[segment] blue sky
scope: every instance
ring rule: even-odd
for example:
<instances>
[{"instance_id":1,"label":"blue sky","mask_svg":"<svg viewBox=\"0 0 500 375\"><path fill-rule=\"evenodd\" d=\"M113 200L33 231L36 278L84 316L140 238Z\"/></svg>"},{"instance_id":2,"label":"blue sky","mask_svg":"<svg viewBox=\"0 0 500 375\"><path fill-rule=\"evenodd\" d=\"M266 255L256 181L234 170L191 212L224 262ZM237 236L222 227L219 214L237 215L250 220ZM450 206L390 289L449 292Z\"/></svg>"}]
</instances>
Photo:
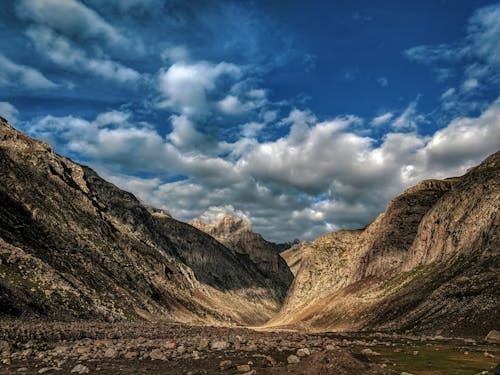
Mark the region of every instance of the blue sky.
<instances>
[{"instance_id":1,"label":"blue sky","mask_svg":"<svg viewBox=\"0 0 500 375\"><path fill-rule=\"evenodd\" d=\"M0 11L0 113L18 128L53 145L58 153L94 167L102 176L137 195L143 202L169 210L173 216L183 220L198 218L211 222L227 212L248 219L256 230L272 240L309 239L334 229L363 227L382 211L390 198L421 179L457 175L500 148L500 3L489 1L265 1L63 0L19 0L3 2Z\"/></svg>"}]
</instances>

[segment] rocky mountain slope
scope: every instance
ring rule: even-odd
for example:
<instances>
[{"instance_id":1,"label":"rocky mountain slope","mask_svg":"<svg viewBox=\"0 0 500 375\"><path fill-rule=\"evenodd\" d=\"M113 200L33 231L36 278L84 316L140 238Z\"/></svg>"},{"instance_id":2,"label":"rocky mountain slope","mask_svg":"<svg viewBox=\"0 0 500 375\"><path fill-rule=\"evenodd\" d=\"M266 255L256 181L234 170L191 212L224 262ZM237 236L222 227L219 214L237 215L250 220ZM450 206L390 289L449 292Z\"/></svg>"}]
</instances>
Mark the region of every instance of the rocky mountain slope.
<instances>
[{"instance_id":1,"label":"rocky mountain slope","mask_svg":"<svg viewBox=\"0 0 500 375\"><path fill-rule=\"evenodd\" d=\"M281 256L286 262L294 276L296 276L301 264L304 251L308 246L309 248L310 243L306 241L298 242L292 244L289 248L284 251L280 253Z\"/></svg>"},{"instance_id":2,"label":"rocky mountain slope","mask_svg":"<svg viewBox=\"0 0 500 375\"><path fill-rule=\"evenodd\" d=\"M253 232L251 226L244 220L240 219L236 219L230 215L227 215L218 222L213 224L206 224L197 219L190 224L209 234L235 252L244 256L248 256L250 260L256 264L263 278L271 281L278 287L283 299L293 279L293 275L290 270L285 261L279 254L277 250L277 245L264 239L261 235Z\"/></svg>"},{"instance_id":3,"label":"rocky mountain slope","mask_svg":"<svg viewBox=\"0 0 500 375\"><path fill-rule=\"evenodd\" d=\"M17 131L0 117L0 316L32 316L56 319L100 319L113 320L158 319L189 322L257 324L265 321L278 310L283 297L281 283L261 277L261 268L245 255L226 247L205 233L187 224L175 220L159 210L147 209L132 195L101 179L94 171L55 154L49 145L35 140Z\"/></svg>"},{"instance_id":4,"label":"rocky mountain slope","mask_svg":"<svg viewBox=\"0 0 500 375\"><path fill-rule=\"evenodd\" d=\"M270 325L299 325L314 329L343 330L405 330L449 334L483 335L500 325L500 154L499 151L463 176L451 179L422 181L390 202L385 212L364 230L334 232L316 239L304 252L302 263L281 312L271 320Z\"/></svg>"}]
</instances>

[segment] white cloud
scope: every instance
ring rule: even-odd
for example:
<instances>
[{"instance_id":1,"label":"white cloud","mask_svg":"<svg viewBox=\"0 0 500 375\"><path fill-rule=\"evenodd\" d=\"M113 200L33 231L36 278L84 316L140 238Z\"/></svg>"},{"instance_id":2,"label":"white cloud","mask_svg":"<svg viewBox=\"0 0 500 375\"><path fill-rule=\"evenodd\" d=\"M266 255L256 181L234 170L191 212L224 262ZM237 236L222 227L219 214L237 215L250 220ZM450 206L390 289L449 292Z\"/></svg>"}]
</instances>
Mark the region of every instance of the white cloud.
<instances>
[{"instance_id":1,"label":"white cloud","mask_svg":"<svg viewBox=\"0 0 500 375\"><path fill-rule=\"evenodd\" d=\"M387 87L389 84L389 82L387 78L385 77L378 77L380 78L376 78L378 79L376 80L379 85L383 87Z\"/></svg>"},{"instance_id":2,"label":"white cloud","mask_svg":"<svg viewBox=\"0 0 500 375\"><path fill-rule=\"evenodd\" d=\"M46 78L41 72L29 66L18 64L9 59L0 53L0 86L9 87L23 87L33 89L52 89L58 86L55 83Z\"/></svg>"},{"instance_id":3,"label":"white cloud","mask_svg":"<svg viewBox=\"0 0 500 375\"><path fill-rule=\"evenodd\" d=\"M172 117L173 130L164 138L146 124L136 124L127 112L110 112L99 115L92 121L70 117L63 118L48 116L32 123L28 132L49 141L65 152L76 152L106 173L108 178L141 197L145 202L167 210L175 217L186 221L201 216L206 222L225 213L244 213L255 229L271 240L281 241L293 238L312 238L334 228L361 227L382 211L389 200L404 189L426 178L438 178L461 174L469 167L500 148L500 98L477 118L457 118L432 136L421 136L414 132L395 131L386 135L380 145L374 139L357 134L350 128L361 120L353 115L319 123L309 111L294 110L282 121L290 126L290 132L278 140L259 143L255 138L242 138L235 143L221 142L214 147L221 152L219 156L202 144L214 141L195 130L190 119L182 115ZM158 177L148 179L126 176L135 172L155 173ZM165 183L161 178L176 175L188 176L183 180Z\"/></svg>"},{"instance_id":4,"label":"white cloud","mask_svg":"<svg viewBox=\"0 0 500 375\"><path fill-rule=\"evenodd\" d=\"M218 223L225 215L230 215L237 219L241 219L251 224L251 218L248 212L244 212L240 210L235 209L232 205L226 205L222 206L211 206L200 215L199 218L202 222L207 224Z\"/></svg>"},{"instance_id":5,"label":"white cloud","mask_svg":"<svg viewBox=\"0 0 500 375\"><path fill-rule=\"evenodd\" d=\"M163 69L159 72L158 79L158 87L164 98L161 105L174 111L188 116L207 112L209 108L208 94L212 92L216 89L218 79L225 76L236 80L241 74L240 68L236 65L223 62L216 64L202 61L194 63L180 62L176 62L167 69Z\"/></svg>"},{"instance_id":6,"label":"white cloud","mask_svg":"<svg viewBox=\"0 0 500 375\"><path fill-rule=\"evenodd\" d=\"M124 83L129 82L134 82L140 78L140 74L136 71L121 64L105 57L99 58L89 57L87 53L75 45L67 38L57 34L47 27L37 26L39 27L29 27L25 34L30 38L38 51L46 56L55 63L77 72L83 70L104 78Z\"/></svg>"},{"instance_id":7,"label":"white cloud","mask_svg":"<svg viewBox=\"0 0 500 375\"><path fill-rule=\"evenodd\" d=\"M451 98L455 94L456 90L455 88L449 88L442 94L440 98L443 100Z\"/></svg>"},{"instance_id":8,"label":"white cloud","mask_svg":"<svg viewBox=\"0 0 500 375\"><path fill-rule=\"evenodd\" d=\"M15 125L17 121L17 118L19 114L19 111L11 104L7 102L0 102L0 116L4 117L9 123Z\"/></svg>"},{"instance_id":9,"label":"white cloud","mask_svg":"<svg viewBox=\"0 0 500 375\"><path fill-rule=\"evenodd\" d=\"M20 0L17 4L17 12L21 17L35 22L40 25L44 25L57 32L67 36L73 39L92 39L103 40L111 44L127 44L126 40L120 33L93 10L76 0Z\"/></svg>"},{"instance_id":10,"label":"white cloud","mask_svg":"<svg viewBox=\"0 0 500 375\"><path fill-rule=\"evenodd\" d=\"M388 122L389 121L393 118L394 114L391 112L386 112L386 113L379 115L372 119L371 124L377 126L381 125Z\"/></svg>"},{"instance_id":11,"label":"white cloud","mask_svg":"<svg viewBox=\"0 0 500 375\"><path fill-rule=\"evenodd\" d=\"M473 78L468 78L470 79L465 80L462 85L462 91L466 91L464 92L470 91L478 87L479 85L479 83L477 79Z\"/></svg>"},{"instance_id":12,"label":"white cloud","mask_svg":"<svg viewBox=\"0 0 500 375\"><path fill-rule=\"evenodd\" d=\"M413 101L412 101L398 117L392 123L394 127L403 130L413 130L417 129L417 124L423 120L422 116L417 114L418 97Z\"/></svg>"},{"instance_id":13,"label":"white cloud","mask_svg":"<svg viewBox=\"0 0 500 375\"><path fill-rule=\"evenodd\" d=\"M172 47L165 48L161 54L161 56L162 60L167 61L172 63L181 62L189 60L189 52L185 46L170 46Z\"/></svg>"},{"instance_id":14,"label":"white cloud","mask_svg":"<svg viewBox=\"0 0 500 375\"><path fill-rule=\"evenodd\" d=\"M220 100L217 104L220 110L224 113L230 115L234 115L239 114L245 111L245 107L239 100L236 96L232 95L227 95L224 99Z\"/></svg>"}]
</instances>

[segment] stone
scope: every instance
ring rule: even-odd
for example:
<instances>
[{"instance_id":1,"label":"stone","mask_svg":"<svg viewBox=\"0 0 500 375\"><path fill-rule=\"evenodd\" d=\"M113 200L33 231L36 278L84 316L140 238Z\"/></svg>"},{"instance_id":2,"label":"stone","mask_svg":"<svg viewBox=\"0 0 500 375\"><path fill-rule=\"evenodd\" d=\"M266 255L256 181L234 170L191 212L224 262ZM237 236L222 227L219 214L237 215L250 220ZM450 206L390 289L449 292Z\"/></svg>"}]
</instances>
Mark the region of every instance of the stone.
<instances>
[{"instance_id":1,"label":"stone","mask_svg":"<svg viewBox=\"0 0 500 375\"><path fill-rule=\"evenodd\" d=\"M485 340L490 343L500 343L500 331L493 330L489 332L486 337Z\"/></svg>"},{"instance_id":2,"label":"stone","mask_svg":"<svg viewBox=\"0 0 500 375\"><path fill-rule=\"evenodd\" d=\"M108 348L104 353L104 357L112 359L117 357L118 356L118 352L113 348Z\"/></svg>"},{"instance_id":3,"label":"stone","mask_svg":"<svg viewBox=\"0 0 500 375\"><path fill-rule=\"evenodd\" d=\"M24 367L22 367L18 369L17 372L28 372L28 368Z\"/></svg>"},{"instance_id":4,"label":"stone","mask_svg":"<svg viewBox=\"0 0 500 375\"><path fill-rule=\"evenodd\" d=\"M290 364L296 364L300 362L299 356L298 358L296 355L289 355L287 358L287 362Z\"/></svg>"},{"instance_id":5,"label":"stone","mask_svg":"<svg viewBox=\"0 0 500 375\"><path fill-rule=\"evenodd\" d=\"M311 354L309 349L307 348L301 348L297 350L296 355L299 357L305 357L310 355Z\"/></svg>"},{"instance_id":6,"label":"stone","mask_svg":"<svg viewBox=\"0 0 500 375\"><path fill-rule=\"evenodd\" d=\"M247 364L243 364L245 365L239 365L236 367L237 371L242 372L250 372L251 370L251 366Z\"/></svg>"},{"instance_id":7,"label":"stone","mask_svg":"<svg viewBox=\"0 0 500 375\"><path fill-rule=\"evenodd\" d=\"M232 362L231 360L224 360L219 363L219 368L223 371L227 370L233 367Z\"/></svg>"},{"instance_id":8,"label":"stone","mask_svg":"<svg viewBox=\"0 0 500 375\"><path fill-rule=\"evenodd\" d=\"M129 351L131 352L126 352L124 356L125 359L133 359L138 357L139 353L134 351Z\"/></svg>"},{"instance_id":9,"label":"stone","mask_svg":"<svg viewBox=\"0 0 500 375\"><path fill-rule=\"evenodd\" d=\"M183 354L187 351L186 350L185 346L181 345L182 346L177 347L177 351L179 354Z\"/></svg>"},{"instance_id":10,"label":"stone","mask_svg":"<svg viewBox=\"0 0 500 375\"><path fill-rule=\"evenodd\" d=\"M202 338L199 343L199 347L200 349L204 349L208 348L209 344L209 340L204 338Z\"/></svg>"},{"instance_id":11,"label":"stone","mask_svg":"<svg viewBox=\"0 0 500 375\"><path fill-rule=\"evenodd\" d=\"M150 359L153 360L167 360L166 356L161 349L153 349L149 354Z\"/></svg>"},{"instance_id":12,"label":"stone","mask_svg":"<svg viewBox=\"0 0 500 375\"><path fill-rule=\"evenodd\" d=\"M81 364L77 364L76 367L75 365L71 371L71 373L82 374L86 374L90 372L89 368L86 366Z\"/></svg>"},{"instance_id":13,"label":"stone","mask_svg":"<svg viewBox=\"0 0 500 375\"><path fill-rule=\"evenodd\" d=\"M214 341L213 343L212 341L211 348L213 350L224 350L228 348L229 346L228 342L224 341Z\"/></svg>"},{"instance_id":14,"label":"stone","mask_svg":"<svg viewBox=\"0 0 500 375\"><path fill-rule=\"evenodd\" d=\"M495 358L495 357L494 355L490 353L485 351L483 354L484 357L487 358Z\"/></svg>"},{"instance_id":15,"label":"stone","mask_svg":"<svg viewBox=\"0 0 500 375\"><path fill-rule=\"evenodd\" d=\"M46 367L38 370L39 375L40 374L43 374L50 371L60 371L63 369L59 367Z\"/></svg>"},{"instance_id":16,"label":"stone","mask_svg":"<svg viewBox=\"0 0 500 375\"><path fill-rule=\"evenodd\" d=\"M331 351L335 350L335 346L330 344L328 345L326 345L325 350L327 351Z\"/></svg>"},{"instance_id":17,"label":"stone","mask_svg":"<svg viewBox=\"0 0 500 375\"><path fill-rule=\"evenodd\" d=\"M368 356L378 356L381 354L369 348L366 348L362 350L361 353Z\"/></svg>"},{"instance_id":18,"label":"stone","mask_svg":"<svg viewBox=\"0 0 500 375\"><path fill-rule=\"evenodd\" d=\"M163 346L166 349L175 349L177 345L175 342L168 341L164 343Z\"/></svg>"}]
</instances>

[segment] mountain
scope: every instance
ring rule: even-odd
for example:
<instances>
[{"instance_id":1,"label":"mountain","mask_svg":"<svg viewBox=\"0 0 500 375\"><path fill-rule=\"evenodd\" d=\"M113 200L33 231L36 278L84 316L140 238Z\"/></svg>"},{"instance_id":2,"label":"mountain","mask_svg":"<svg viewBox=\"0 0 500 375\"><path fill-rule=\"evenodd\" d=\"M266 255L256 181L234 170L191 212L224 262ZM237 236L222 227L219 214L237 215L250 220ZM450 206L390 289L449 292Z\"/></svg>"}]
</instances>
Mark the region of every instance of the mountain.
<instances>
[{"instance_id":1,"label":"mountain","mask_svg":"<svg viewBox=\"0 0 500 375\"><path fill-rule=\"evenodd\" d=\"M36 317L58 319L137 320L142 319L205 323L219 323L258 324L265 321L278 310L283 298L283 285L275 279L262 277L262 263L253 263L252 258L225 246L207 234L185 223L177 221L161 210L148 209L131 194L100 178L93 170L56 154L49 145L31 138L14 129L0 117L0 243L0 315L14 317Z\"/></svg>"},{"instance_id":2,"label":"mountain","mask_svg":"<svg viewBox=\"0 0 500 375\"><path fill-rule=\"evenodd\" d=\"M447 334L482 335L500 325L500 152L496 152L478 166L469 170L464 176L442 180L426 180L407 190L388 204L386 211L364 230L334 232L316 239L303 253L302 263L282 309L269 325L296 325L322 330L398 330Z\"/></svg>"},{"instance_id":3,"label":"mountain","mask_svg":"<svg viewBox=\"0 0 500 375\"><path fill-rule=\"evenodd\" d=\"M279 254L278 247L284 245L278 245L266 240L259 234L253 232L249 223L241 219L237 219L230 215L225 215L219 222L212 224L206 224L197 219L190 224L207 233L215 238L226 246L242 256L248 256L249 259L256 264L263 278L271 281L273 285L277 285L283 300L293 279L293 275L290 270L285 261Z\"/></svg>"},{"instance_id":4,"label":"mountain","mask_svg":"<svg viewBox=\"0 0 500 375\"><path fill-rule=\"evenodd\" d=\"M310 244L310 243L306 241L298 242L292 244L289 248L285 250L280 253L281 256L286 262L294 276L296 276L301 264L304 251Z\"/></svg>"}]
</instances>

